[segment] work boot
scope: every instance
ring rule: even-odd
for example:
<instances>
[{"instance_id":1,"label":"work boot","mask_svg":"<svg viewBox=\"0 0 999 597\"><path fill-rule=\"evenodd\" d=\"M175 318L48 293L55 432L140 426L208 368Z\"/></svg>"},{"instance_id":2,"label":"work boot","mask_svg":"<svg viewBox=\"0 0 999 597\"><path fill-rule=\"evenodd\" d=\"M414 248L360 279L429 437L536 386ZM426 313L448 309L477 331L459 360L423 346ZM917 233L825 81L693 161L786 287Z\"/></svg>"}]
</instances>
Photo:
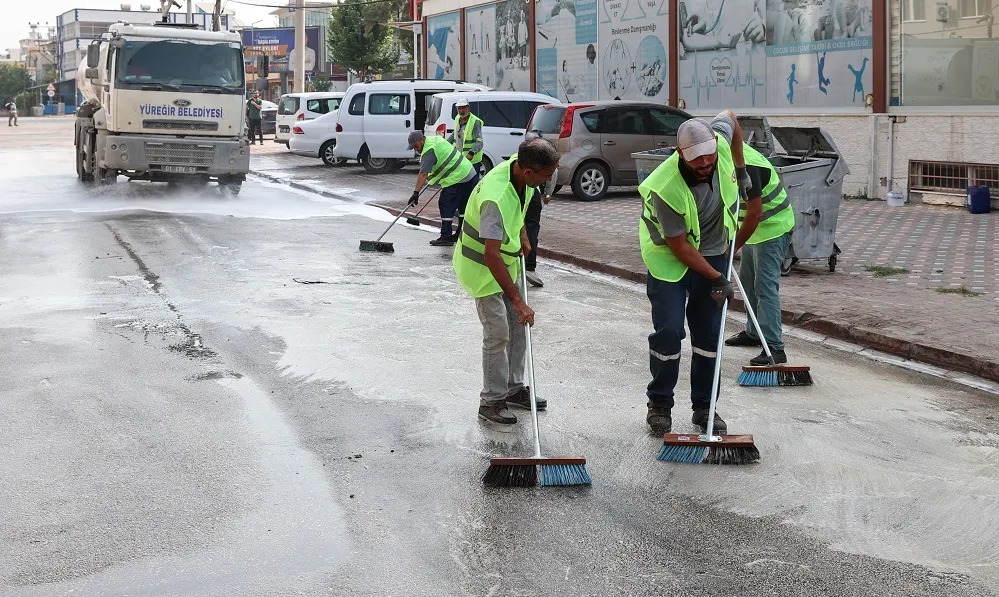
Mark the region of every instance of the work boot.
<instances>
[{"instance_id":1,"label":"work boot","mask_svg":"<svg viewBox=\"0 0 999 597\"><path fill-rule=\"evenodd\" d=\"M766 366L771 363L764 350L760 354L750 360L750 365L755 366ZM787 363L787 358L784 350L771 350L775 365L776 364L782 364Z\"/></svg>"},{"instance_id":2,"label":"work boot","mask_svg":"<svg viewBox=\"0 0 999 597\"><path fill-rule=\"evenodd\" d=\"M648 409L646 420L650 428L652 434L661 436L671 432L672 419L671 418L671 408L655 406L651 401L646 404Z\"/></svg>"},{"instance_id":3,"label":"work boot","mask_svg":"<svg viewBox=\"0 0 999 597\"><path fill-rule=\"evenodd\" d=\"M530 401L529 386L525 386L514 394L506 398L506 405L530 410ZM547 401L545 399L536 397L536 406L538 411L542 411L546 409L547 405Z\"/></svg>"},{"instance_id":4,"label":"work boot","mask_svg":"<svg viewBox=\"0 0 999 597\"><path fill-rule=\"evenodd\" d=\"M443 236L433 240L428 243L432 246L451 246L455 245L456 241L454 236Z\"/></svg>"},{"instance_id":5,"label":"work boot","mask_svg":"<svg viewBox=\"0 0 999 597\"><path fill-rule=\"evenodd\" d=\"M742 331L737 334L726 339L724 345L729 346L758 347L763 345L760 340L752 337L744 331Z\"/></svg>"},{"instance_id":6,"label":"work boot","mask_svg":"<svg viewBox=\"0 0 999 597\"><path fill-rule=\"evenodd\" d=\"M478 416L483 419L501 424L510 425L517 423L517 418L507 408L505 402L493 402L480 406L478 410Z\"/></svg>"},{"instance_id":7,"label":"work boot","mask_svg":"<svg viewBox=\"0 0 999 597\"><path fill-rule=\"evenodd\" d=\"M540 288L544 286L542 279L533 271L527 271L525 274L527 281L531 286L535 287Z\"/></svg>"},{"instance_id":8,"label":"work boot","mask_svg":"<svg viewBox=\"0 0 999 597\"><path fill-rule=\"evenodd\" d=\"M706 430L708 421L709 409L707 408L693 410L692 423L695 425L699 426L704 430ZM714 419L714 432L723 433L727 431L727 425L717 412L715 412Z\"/></svg>"}]
</instances>

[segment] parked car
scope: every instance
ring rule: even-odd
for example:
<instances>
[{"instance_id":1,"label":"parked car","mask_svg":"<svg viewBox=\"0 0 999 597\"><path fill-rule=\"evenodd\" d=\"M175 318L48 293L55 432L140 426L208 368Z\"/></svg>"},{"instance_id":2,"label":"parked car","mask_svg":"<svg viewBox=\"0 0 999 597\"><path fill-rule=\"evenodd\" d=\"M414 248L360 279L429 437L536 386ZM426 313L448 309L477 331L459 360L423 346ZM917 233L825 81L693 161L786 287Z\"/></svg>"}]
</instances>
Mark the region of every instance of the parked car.
<instances>
[{"instance_id":1,"label":"parked car","mask_svg":"<svg viewBox=\"0 0 999 597\"><path fill-rule=\"evenodd\" d=\"M285 94L280 98L277 115L275 141L287 145L292 135L292 126L301 121L312 120L321 116L337 110L344 96L344 92L309 92L307 93L299 93Z\"/></svg>"},{"instance_id":2,"label":"parked car","mask_svg":"<svg viewBox=\"0 0 999 597\"><path fill-rule=\"evenodd\" d=\"M403 80L385 80L357 83L349 87L343 100L345 108L339 110L336 128L337 140L334 152L336 159L359 160L368 172L379 173L397 169L414 157L414 151L407 149L407 134L414 130L424 130L430 97L438 93L461 91L488 91L488 87L458 81L407 79Z\"/></svg>"},{"instance_id":3,"label":"parked car","mask_svg":"<svg viewBox=\"0 0 999 597\"><path fill-rule=\"evenodd\" d=\"M292 153L307 157L320 158L327 165L333 165L345 163L345 159L337 160L333 152L336 142L336 134L335 130L338 114L334 111L313 120L301 122L292 126L293 133L289 142L289 148Z\"/></svg>"},{"instance_id":4,"label":"parked car","mask_svg":"<svg viewBox=\"0 0 999 597\"><path fill-rule=\"evenodd\" d=\"M677 130L681 123L693 117L685 111L660 104L612 100L606 101L572 103L565 105L543 105L536 109L528 126L528 131L543 136L556 144L561 156L556 185L571 185L574 196L585 201L594 201L603 198L610 186L638 185L637 169L631 153L659 148L675 146Z\"/></svg>"},{"instance_id":5,"label":"parked car","mask_svg":"<svg viewBox=\"0 0 999 597\"><path fill-rule=\"evenodd\" d=\"M446 137L452 133L457 112L455 103L460 97L468 101L471 112L483 120L483 168L487 171L516 152L519 145L524 139L528 121L537 106L558 103L557 99L543 94L523 92L488 91L484 92L465 92L436 94L431 99L424 131L426 135L438 135Z\"/></svg>"},{"instance_id":6,"label":"parked car","mask_svg":"<svg viewBox=\"0 0 999 597\"><path fill-rule=\"evenodd\" d=\"M278 104L266 100L262 100L261 116L262 122L262 131L264 135L272 135L276 133L276 119L278 108Z\"/></svg>"}]
</instances>

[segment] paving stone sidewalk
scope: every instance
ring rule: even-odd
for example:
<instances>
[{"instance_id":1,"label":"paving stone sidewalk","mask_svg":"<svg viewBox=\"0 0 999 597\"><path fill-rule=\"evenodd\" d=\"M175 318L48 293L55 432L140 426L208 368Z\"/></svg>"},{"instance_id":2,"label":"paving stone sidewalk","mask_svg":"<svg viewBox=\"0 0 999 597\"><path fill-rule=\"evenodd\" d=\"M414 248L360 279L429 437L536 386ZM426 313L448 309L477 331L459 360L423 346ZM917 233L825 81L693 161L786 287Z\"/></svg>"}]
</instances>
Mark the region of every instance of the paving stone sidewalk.
<instances>
[{"instance_id":1,"label":"paving stone sidewalk","mask_svg":"<svg viewBox=\"0 0 999 597\"><path fill-rule=\"evenodd\" d=\"M957 208L911 205L894 209L881 202L848 200L841 203L836 240L842 250L836 272L830 273L824 261L801 261L781 283L785 322L813 331L907 358L999 381L999 249L996 245L999 213L974 215ZM578 202L565 189L544 209L539 250L543 256L633 280L644 281L645 270L636 241L641 203L634 188L615 189L604 200L594 203ZM261 175L395 210L403 208L415 182L415 167L392 174L368 175L359 167L324 167L319 161L269 149L254 153L253 170ZM431 203L422 211L428 224L436 224L437 206Z\"/></svg>"}]
</instances>

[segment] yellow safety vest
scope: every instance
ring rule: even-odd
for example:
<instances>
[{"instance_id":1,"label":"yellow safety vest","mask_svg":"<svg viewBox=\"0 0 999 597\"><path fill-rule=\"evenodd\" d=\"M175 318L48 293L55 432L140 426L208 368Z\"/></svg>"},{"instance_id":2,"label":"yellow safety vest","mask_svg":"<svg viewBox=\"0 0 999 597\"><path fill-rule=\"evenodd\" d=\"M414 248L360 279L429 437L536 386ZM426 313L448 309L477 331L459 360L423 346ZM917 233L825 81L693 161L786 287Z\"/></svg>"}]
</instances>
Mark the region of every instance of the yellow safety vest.
<instances>
[{"instance_id":1,"label":"yellow safety vest","mask_svg":"<svg viewBox=\"0 0 999 597\"><path fill-rule=\"evenodd\" d=\"M767 186L762 191L762 214L758 225L752 236L748 239L747 244L754 245L779 237L794 229L795 225L794 213L791 207L791 203L782 184L777 171L766 157L748 145L744 144L744 153L747 166L754 166L771 171ZM740 209L739 218L740 227L745 218L747 210L744 204Z\"/></svg>"},{"instance_id":2,"label":"yellow safety vest","mask_svg":"<svg viewBox=\"0 0 999 597\"><path fill-rule=\"evenodd\" d=\"M688 241L696 250L700 244L700 228L696 202L690 189L679 170L679 152L675 152L639 186L639 192L643 199L643 211L639 225L639 237L643 259L651 275L658 279L670 282L678 282L686 274L688 267L674 255L667 242L653 204L655 194L677 213L682 215L686 224ZM738 189L734 164L729 143L716 132L718 150L717 173L724 210L723 220L729 235L735 234L736 210L738 199Z\"/></svg>"},{"instance_id":3,"label":"yellow safety vest","mask_svg":"<svg viewBox=\"0 0 999 597\"><path fill-rule=\"evenodd\" d=\"M462 152L464 156L471 152L476 140L471 134L477 121L480 125L480 127L484 125L481 119L475 115L470 113L468 120L462 132L462 138L459 138L457 134L460 124L460 115L456 118L454 123L455 139L455 144ZM481 150L475 153L470 161L473 165L478 164L482 161L483 153Z\"/></svg>"},{"instance_id":4,"label":"yellow safety vest","mask_svg":"<svg viewBox=\"0 0 999 597\"><path fill-rule=\"evenodd\" d=\"M438 184L442 187L448 187L457 184L466 178L472 169L472 165L462 154L459 150L442 138L437 136L425 137L425 142L421 157L428 152L433 152L437 159L433 171L428 175L427 184L431 185Z\"/></svg>"},{"instance_id":5,"label":"yellow safety vest","mask_svg":"<svg viewBox=\"0 0 999 597\"><path fill-rule=\"evenodd\" d=\"M519 275L521 236L526 211L535 190L527 186L523 204L510 178L511 168L516 158L516 153L508 160L498 165L483 177L474 190L466 206L464 223L452 259L454 269L459 283L475 299L502 292L501 288L485 263L485 240L479 234L480 216L484 202L492 202L496 204L502 216L504 225L504 237L499 250L512 279L516 282Z\"/></svg>"}]
</instances>

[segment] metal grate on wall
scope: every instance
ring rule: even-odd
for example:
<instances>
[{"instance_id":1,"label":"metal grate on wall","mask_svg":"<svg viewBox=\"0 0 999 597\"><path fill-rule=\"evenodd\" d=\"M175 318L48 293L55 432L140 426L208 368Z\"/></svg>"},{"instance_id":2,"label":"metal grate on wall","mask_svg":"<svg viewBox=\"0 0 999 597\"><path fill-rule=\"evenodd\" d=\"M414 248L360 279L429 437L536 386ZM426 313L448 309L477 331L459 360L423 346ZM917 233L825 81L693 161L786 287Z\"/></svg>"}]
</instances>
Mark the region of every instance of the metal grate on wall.
<instances>
[{"instance_id":1,"label":"metal grate on wall","mask_svg":"<svg viewBox=\"0 0 999 597\"><path fill-rule=\"evenodd\" d=\"M986 186L990 188L990 195L999 196L999 165L993 164L981 164L960 162L909 161L909 189L915 191L931 191L945 193L965 194L969 186Z\"/></svg>"}]
</instances>

